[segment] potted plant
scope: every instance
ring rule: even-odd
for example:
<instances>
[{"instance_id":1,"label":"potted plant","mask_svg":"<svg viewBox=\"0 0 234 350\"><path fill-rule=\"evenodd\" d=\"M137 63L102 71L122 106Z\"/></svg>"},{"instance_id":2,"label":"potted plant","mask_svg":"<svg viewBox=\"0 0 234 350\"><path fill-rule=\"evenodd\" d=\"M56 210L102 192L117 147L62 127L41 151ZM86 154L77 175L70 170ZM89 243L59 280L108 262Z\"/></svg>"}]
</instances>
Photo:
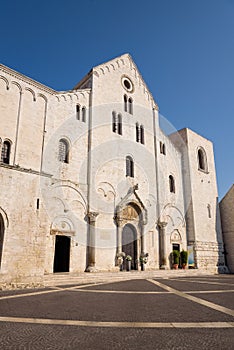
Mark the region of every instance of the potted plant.
<instances>
[{"instance_id":1,"label":"potted plant","mask_svg":"<svg viewBox=\"0 0 234 350\"><path fill-rule=\"evenodd\" d=\"M145 269L145 265L148 261L148 253L144 254L146 255L141 255L139 261L140 259L141 270L144 271Z\"/></svg>"},{"instance_id":2,"label":"potted plant","mask_svg":"<svg viewBox=\"0 0 234 350\"><path fill-rule=\"evenodd\" d=\"M173 250L172 252L172 256L173 262L172 260L173 264L173 269L178 269L180 254L181 253L177 250Z\"/></svg>"},{"instance_id":3,"label":"potted plant","mask_svg":"<svg viewBox=\"0 0 234 350\"><path fill-rule=\"evenodd\" d=\"M182 268L185 269L187 265L188 257L188 252L183 250L182 250L180 254Z\"/></svg>"},{"instance_id":4,"label":"potted plant","mask_svg":"<svg viewBox=\"0 0 234 350\"><path fill-rule=\"evenodd\" d=\"M117 258L117 263L120 269L120 271L123 271L123 260L126 254L123 252L119 253L118 252L116 256Z\"/></svg>"},{"instance_id":5,"label":"potted plant","mask_svg":"<svg viewBox=\"0 0 234 350\"><path fill-rule=\"evenodd\" d=\"M127 271L131 271L131 265L132 257L129 255L127 255L125 259L126 259L127 263Z\"/></svg>"}]
</instances>

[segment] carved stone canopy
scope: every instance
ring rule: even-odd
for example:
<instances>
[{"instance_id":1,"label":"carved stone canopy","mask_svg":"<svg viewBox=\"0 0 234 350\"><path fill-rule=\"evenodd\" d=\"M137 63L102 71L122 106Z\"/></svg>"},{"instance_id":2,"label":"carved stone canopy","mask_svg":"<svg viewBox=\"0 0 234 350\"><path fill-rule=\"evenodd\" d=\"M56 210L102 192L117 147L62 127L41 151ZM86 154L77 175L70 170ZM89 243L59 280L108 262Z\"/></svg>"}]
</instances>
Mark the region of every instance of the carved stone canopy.
<instances>
[{"instance_id":1,"label":"carved stone canopy","mask_svg":"<svg viewBox=\"0 0 234 350\"><path fill-rule=\"evenodd\" d=\"M126 223L130 221L138 221L139 223L144 225L147 224L147 210L144 205L140 198L136 192L137 189L138 191L138 185L136 185L132 187L131 186L126 195L120 202L116 207L115 215L114 219L117 225L120 226L124 223Z\"/></svg>"}]
</instances>

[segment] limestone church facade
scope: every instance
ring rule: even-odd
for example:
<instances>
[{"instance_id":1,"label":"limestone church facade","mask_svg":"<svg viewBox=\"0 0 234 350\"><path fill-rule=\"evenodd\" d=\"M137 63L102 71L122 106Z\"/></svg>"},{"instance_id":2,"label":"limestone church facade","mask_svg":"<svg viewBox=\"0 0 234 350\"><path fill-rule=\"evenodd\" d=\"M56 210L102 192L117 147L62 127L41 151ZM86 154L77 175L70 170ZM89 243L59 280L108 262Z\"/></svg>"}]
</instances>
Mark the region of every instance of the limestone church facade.
<instances>
[{"instance_id":1,"label":"limestone church facade","mask_svg":"<svg viewBox=\"0 0 234 350\"><path fill-rule=\"evenodd\" d=\"M142 259L147 260L146 269L171 269L171 250L189 250L191 267L212 271L220 271L225 268L219 210L213 147L210 141L186 128L167 136L161 129L159 123L159 108L130 55L125 54L108 62L95 67L71 90L58 92L5 66L0 65L0 218L0 278L2 282L39 281L46 274L57 272L109 271L125 269L127 255L131 256L131 269L140 269Z\"/></svg>"}]
</instances>

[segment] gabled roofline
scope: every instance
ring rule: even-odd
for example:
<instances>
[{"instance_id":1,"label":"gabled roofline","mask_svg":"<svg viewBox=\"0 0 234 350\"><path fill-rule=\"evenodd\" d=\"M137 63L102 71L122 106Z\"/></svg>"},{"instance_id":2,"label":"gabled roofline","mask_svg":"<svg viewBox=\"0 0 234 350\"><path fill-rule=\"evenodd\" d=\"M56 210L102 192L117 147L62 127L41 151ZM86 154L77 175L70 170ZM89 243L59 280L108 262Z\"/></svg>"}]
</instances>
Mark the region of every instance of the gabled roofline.
<instances>
[{"instance_id":1,"label":"gabled roofline","mask_svg":"<svg viewBox=\"0 0 234 350\"><path fill-rule=\"evenodd\" d=\"M157 109L158 110L159 110L158 106L150 90L144 80L136 64L129 53L125 53L121 55L114 58L110 60L93 67L89 72L90 73L86 74L82 80L76 84L73 90L79 89L82 84L84 83L94 74L95 70L102 68L102 67L112 63L112 62L120 60L124 58L128 58L132 65L136 71L138 75L149 95L153 103Z\"/></svg>"}]
</instances>

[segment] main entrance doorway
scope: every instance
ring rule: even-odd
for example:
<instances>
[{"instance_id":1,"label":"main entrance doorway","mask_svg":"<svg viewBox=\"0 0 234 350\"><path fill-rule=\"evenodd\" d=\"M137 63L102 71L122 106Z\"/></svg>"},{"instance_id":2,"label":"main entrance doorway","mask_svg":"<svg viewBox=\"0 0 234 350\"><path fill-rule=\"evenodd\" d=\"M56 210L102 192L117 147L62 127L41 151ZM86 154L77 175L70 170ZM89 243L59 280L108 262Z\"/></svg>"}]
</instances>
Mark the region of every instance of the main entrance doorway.
<instances>
[{"instance_id":1,"label":"main entrance doorway","mask_svg":"<svg viewBox=\"0 0 234 350\"><path fill-rule=\"evenodd\" d=\"M56 273L57 272L69 272L70 254L70 237L66 236L58 235L56 235L55 248L54 263L54 267L53 271Z\"/></svg>"},{"instance_id":2,"label":"main entrance doorway","mask_svg":"<svg viewBox=\"0 0 234 350\"><path fill-rule=\"evenodd\" d=\"M132 257L131 264L131 269L136 270L137 270L137 234L136 230L134 226L130 224L126 224L123 229L122 234L122 252L123 252L127 255L125 256L129 255ZM123 268L126 269L126 259L124 259Z\"/></svg>"}]
</instances>

